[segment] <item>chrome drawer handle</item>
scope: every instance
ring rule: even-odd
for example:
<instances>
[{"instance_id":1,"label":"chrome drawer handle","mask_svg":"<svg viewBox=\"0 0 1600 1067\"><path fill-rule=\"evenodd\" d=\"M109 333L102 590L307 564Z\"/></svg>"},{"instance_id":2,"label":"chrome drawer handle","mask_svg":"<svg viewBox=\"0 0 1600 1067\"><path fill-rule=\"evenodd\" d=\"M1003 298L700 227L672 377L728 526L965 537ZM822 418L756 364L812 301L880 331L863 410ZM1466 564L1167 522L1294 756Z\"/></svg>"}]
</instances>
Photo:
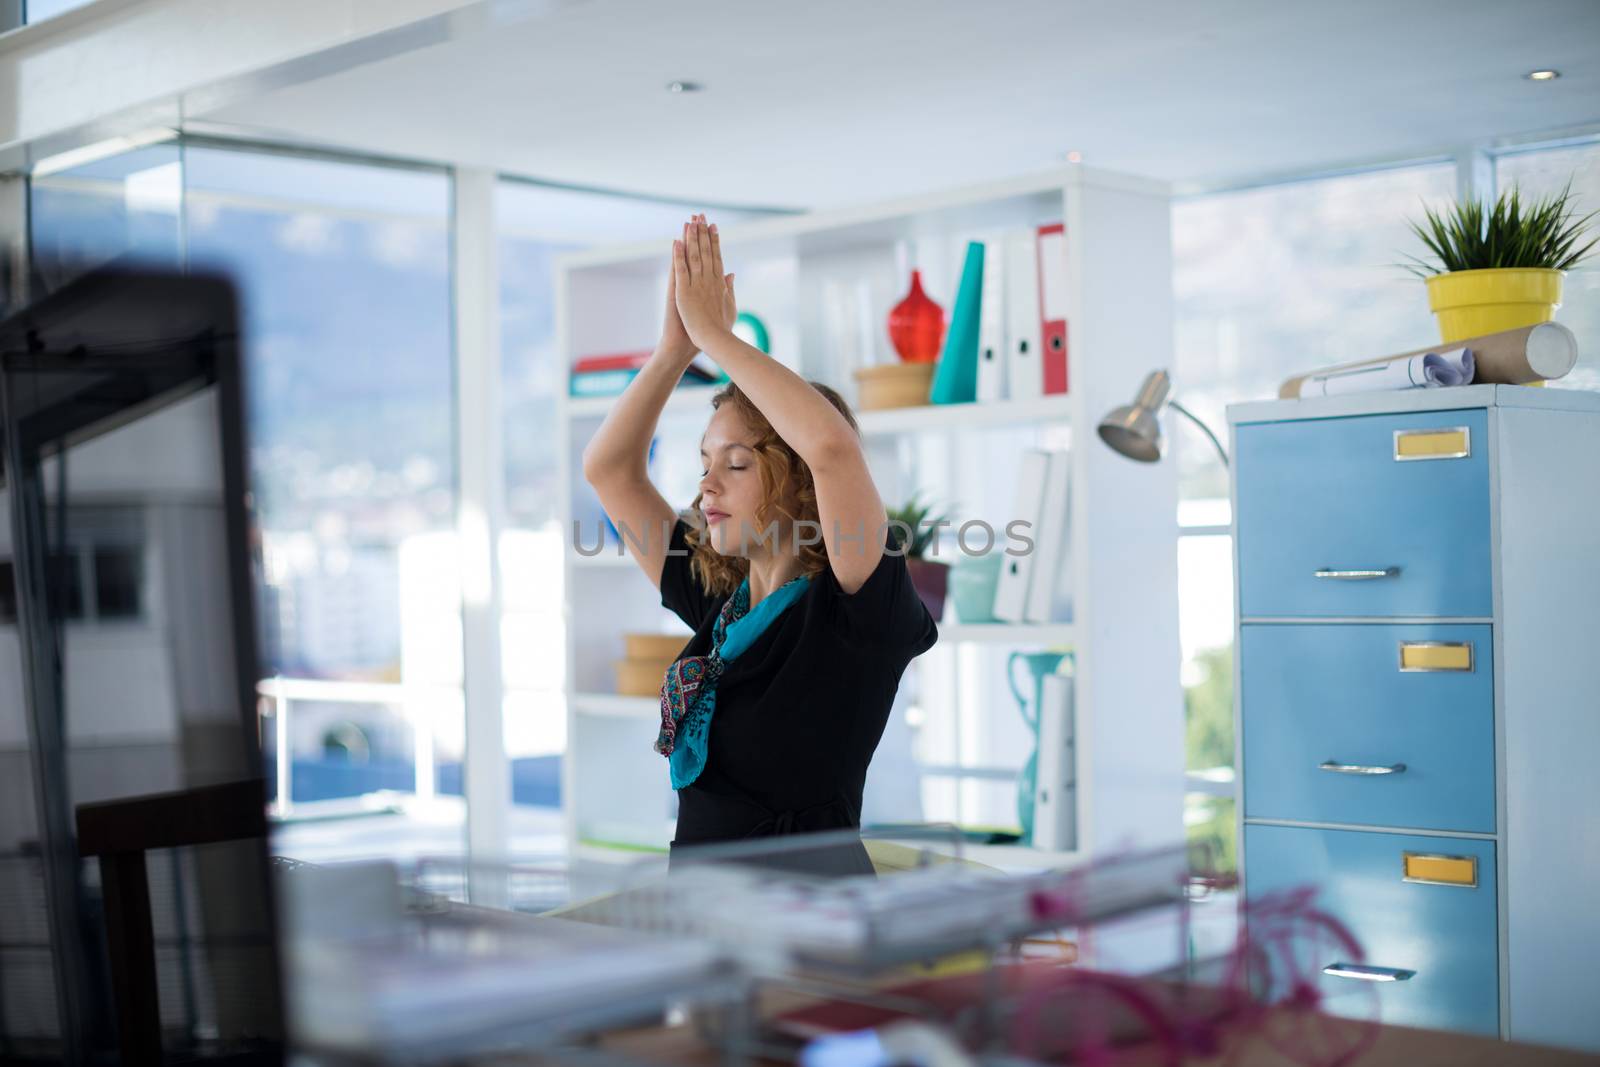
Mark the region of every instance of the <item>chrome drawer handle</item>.
<instances>
[{"instance_id":1,"label":"chrome drawer handle","mask_svg":"<svg viewBox=\"0 0 1600 1067\"><path fill-rule=\"evenodd\" d=\"M1314 576L1319 579L1348 580L1371 580L1395 577L1399 575L1401 568L1392 566L1380 570L1370 569L1353 569L1349 570L1327 569L1320 569L1314 572Z\"/></svg>"},{"instance_id":2,"label":"chrome drawer handle","mask_svg":"<svg viewBox=\"0 0 1600 1067\"><path fill-rule=\"evenodd\" d=\"M1323 974L1331 976L1373 982L1394 982L1410 980L1417 973L1412 970L1336 962L1323 968Z\"/></svg>"},{"instance_id":3,"label":"chrome drawer handle","mask_svg":"<svg viewBox=\"0 0 1600 1067\"><path fill-rule=\"evenodd\" d=\"M1369 776L1403 773L1407 768L1405 763L1399 763L1387 766L1357 765L1342 763L1330 760L1319 763L1319 769L1330 772L1343 774Z\"/></svg>"}]
</instances>

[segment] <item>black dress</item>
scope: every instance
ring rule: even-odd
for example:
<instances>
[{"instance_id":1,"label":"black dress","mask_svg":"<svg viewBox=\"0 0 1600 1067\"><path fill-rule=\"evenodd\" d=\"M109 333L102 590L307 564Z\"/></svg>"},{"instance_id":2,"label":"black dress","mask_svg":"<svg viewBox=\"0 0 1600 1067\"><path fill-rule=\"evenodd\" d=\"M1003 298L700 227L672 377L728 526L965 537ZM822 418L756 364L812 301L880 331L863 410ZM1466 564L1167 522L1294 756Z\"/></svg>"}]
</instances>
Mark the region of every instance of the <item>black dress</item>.
<instances>
[{"instance_id":1,"label":"black dress","mask_svg":"<svg viewBox=\"0 0 1600 1067\"><path fill-rule=\"evenodd\" d=\"M859 828L865 774L886 724L905 666L936 643L938 626L913 587L904 554L890 554L900 542L896 529L886 530L886 550L874 572L854 595L845 593L829 568L813 576L806 590L727 668L719 681L705 767L694 782L678 791L680 810L668 865L684 862L686 847L782 834ZM661 577L661 603L696 631L679 657L710 654L714 623L728 595L705 593L691 571L686 523L680 518L674 526ZM848 848L798 854L817 874L873 873L866 853L858 841Z\"/></svg>"}]
</instances>

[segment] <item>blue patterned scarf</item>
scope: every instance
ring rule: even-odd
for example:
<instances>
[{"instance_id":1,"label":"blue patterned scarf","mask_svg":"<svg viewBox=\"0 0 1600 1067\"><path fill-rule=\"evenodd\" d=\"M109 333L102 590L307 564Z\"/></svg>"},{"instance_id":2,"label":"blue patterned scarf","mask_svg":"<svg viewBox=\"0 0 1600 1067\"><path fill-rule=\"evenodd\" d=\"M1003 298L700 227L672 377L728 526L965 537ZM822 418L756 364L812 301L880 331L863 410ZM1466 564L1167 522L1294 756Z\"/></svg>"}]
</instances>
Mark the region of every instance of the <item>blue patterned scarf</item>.
<instances>
[{"instance_id":1,"label":"blue patterned scarf","mask_svg":"<svg viewBox=\"0 0 1600 1067\"><path fill-rule=\"evenodd\" d=\"M766 596L753 610L749 608L749 581L747 576L724 604L713 627L713 646L709 655L685 657L673 663L667 670L661 692L661 726L654 750L668 758L672 789L681 789L694 781L705 767L709 729L715 707L716 689L726 665L753 644L770 623L804 592L811 578L802 574Z\"/></svg>"}]
</instances>

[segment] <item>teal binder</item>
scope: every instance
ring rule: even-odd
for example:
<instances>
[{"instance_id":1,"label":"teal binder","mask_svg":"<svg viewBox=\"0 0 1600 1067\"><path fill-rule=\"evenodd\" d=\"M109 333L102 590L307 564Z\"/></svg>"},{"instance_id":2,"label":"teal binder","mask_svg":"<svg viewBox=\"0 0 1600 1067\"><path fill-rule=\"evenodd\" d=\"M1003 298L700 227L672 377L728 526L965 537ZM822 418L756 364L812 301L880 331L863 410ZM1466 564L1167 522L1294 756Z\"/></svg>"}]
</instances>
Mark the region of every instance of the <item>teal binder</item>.
<instances>
[{"instance_id":1,"label":"teal binder","mask_svg":"<svg viewBox=\"0 0 1600 1067\"><path fill-rule=\"evenodd\" d=\"M938 405L976 402L977 358L981 305L984 245L978 242L969 242L961 278L943 351L938 363L930 393L930 401Z\"/></svg>"}]
</instances>

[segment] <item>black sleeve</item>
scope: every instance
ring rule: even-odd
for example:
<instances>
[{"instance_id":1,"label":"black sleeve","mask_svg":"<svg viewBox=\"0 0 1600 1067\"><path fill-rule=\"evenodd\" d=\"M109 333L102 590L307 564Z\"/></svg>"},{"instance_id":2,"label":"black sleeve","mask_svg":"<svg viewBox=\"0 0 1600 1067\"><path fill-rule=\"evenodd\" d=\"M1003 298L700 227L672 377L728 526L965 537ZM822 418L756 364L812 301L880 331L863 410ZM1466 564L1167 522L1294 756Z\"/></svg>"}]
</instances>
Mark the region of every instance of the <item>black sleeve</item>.
<instances>
[{"instance_id":1,"label":"black sleeve","mask_svg":"<svg viewBox=\"0 0 1600 1067\"><path fill-rule=\"evenodd\" d=\"M846 593L829 567L817 577L833 607L833 617L844 639L853 646L880 652L899 652L911 659L928 650L938 640L937 624L915 588L909 570L905 553L899 549L900 535L892 526L886 532L884 553L874 571L854 594Z\"/></svg>"},{"instance_id":2,"label":"black sleeve","mask_svg":"<svg viewBox=\"0 0 1600 1067\"><path fill-rule=\"evenodd\" d=\"M697 630L707 617L719 610L723 598L706 592L693 574L690 566L691 550L685 537L689 527L683 519L678 518L672 531L660 578L661 605L673 612L693 629Z\"/></svg>"}]
</instances>

